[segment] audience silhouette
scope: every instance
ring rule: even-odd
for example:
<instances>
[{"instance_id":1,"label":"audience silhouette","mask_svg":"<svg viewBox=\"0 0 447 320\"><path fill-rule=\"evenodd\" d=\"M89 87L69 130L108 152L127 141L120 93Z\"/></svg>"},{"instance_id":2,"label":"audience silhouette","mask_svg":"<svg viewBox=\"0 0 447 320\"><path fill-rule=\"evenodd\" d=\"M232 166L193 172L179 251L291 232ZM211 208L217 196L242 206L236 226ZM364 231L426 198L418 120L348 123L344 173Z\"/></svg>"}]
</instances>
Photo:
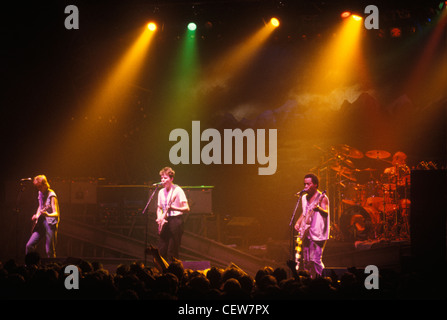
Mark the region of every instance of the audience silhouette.
<instances>
[{"instance_id":1,"label":"audience silhouette","mask_svg":"<svg viewBox=\"0 0 447 320\"><path fill-rule=\"evenodd\" d=\"M182 261L174 259L169 265L160 257L157 249L150 248L149 253L154 257L154 266L147 266L137 261L130 264L119 264L114 272L107 271L101 263L86 261L82 259L67 259L65 263L51 262L43 264L38 254L30 253L26 256L24 265L19 265L12 259L0 264L0 300L47 299L111 300L233 300L237 301L258 300L346 299L446 299L447 291L445 276L438 274L440 270L446 270L444 262L429 269L407 268L403 270L384 269L380 271L379 282L379 289L366 289L364 283L366 275L362 269L350 268L340 276L334 273L318 278L311 278L309 273L302 271L296 272L294 261L287 261L287 267L274 269L268 266L259 269L253 277L231 262L226 269L214 266L206 270L192 270L184 267ZM69 264L77 266L79 271L79 290L69 290L65 288L64 281L67 276L64 272L65 268ZM438 273L433 273L432 270L438 270Z\"/></svg>"}]
</instances>

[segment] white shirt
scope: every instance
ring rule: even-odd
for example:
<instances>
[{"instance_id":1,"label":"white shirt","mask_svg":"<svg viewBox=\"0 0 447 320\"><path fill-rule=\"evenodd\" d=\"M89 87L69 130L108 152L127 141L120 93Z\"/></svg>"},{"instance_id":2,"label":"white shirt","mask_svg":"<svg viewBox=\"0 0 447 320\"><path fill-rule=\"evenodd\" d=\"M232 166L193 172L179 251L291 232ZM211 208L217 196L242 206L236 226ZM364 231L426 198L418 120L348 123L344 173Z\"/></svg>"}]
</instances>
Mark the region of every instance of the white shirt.
<instances>
[{"instance_id":1,"label":"white shirt","mask_svg":"<svg viewBox=\"0 0 447 320\"><path fill-rule=\"evenodd\" d=\"M320 212L316 211L313 214L312 220L309 229L309 239L316 241L323 241L329 239L329 230L330 232L329 223L330 219L329 212L329 205L328 208L328 213L326 216L321 214ZM308 205L307 198L305 195L302 202L303 213L307 216L308 212ZM309 208L313 207L312 203L311 201Z\"/></svg>"},{"instance_id":2,"label":"white shirt","mask_svg":"<svg viewBox=\"0 0 447 320\"><path fill-rule=\"evenodd\" d=\"M158 207L163 210L168 207L172 206L177 207L181 207L183 202L187 202L186 196L182 188L176 185L172 185L168 193L165 187L161 189L158 194ZM174 216L178 216L183 214L183 211L170 210L167 215L167 217Z\"/></svg>"}]
</instances>

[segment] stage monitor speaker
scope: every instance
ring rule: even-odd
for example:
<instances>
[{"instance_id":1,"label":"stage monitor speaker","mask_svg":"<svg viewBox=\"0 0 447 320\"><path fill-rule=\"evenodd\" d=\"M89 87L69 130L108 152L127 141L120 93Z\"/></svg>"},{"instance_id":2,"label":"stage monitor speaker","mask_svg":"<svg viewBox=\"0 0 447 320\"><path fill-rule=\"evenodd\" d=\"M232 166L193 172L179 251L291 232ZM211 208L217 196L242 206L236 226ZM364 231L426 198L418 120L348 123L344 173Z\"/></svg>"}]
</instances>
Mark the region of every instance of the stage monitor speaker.
<instances>
[{"instance_id":1,"label":"stage monitor speaker","mask_svg":"<svg viewBox=\"0 0 447 320\"><path fill-rule=\"evenodd\" d=\"M190 214L210 214L213 212L212 205L212 187L183 187L184 191L187 198L190 209Z\"/></svg>"},{"instance_id":2,"label":"stage monitor speaker","mask_svg":"<svg viewBox=\"0 0 447 320\"><path fill-rule=\"evenodd\" d=\"M136 185L105 185L103 186L98 186L97 191L98 202L101 204L105 204L116 203L124 207L130 206L144 209L150 197L154 191L154 187L150 186ZM212 206L212 186L187 186L182 187L188 200L190 208L190 214L209 214L213 213ZM154 196L148 208L147 212L155 213L157 208L158 194L159 190L155 190Z\"/></svg>"},{"instance_id":3,"label":"stage monitor speaker","mask_svg":"<svg viewBox=\"0 0 447 320\"><path fill-rule=\"evenodd\" d=\"M254 243L258 241L260 236L260 223L257 218L249 217L240 216L236 217L232 217L230 221L227 223L225 231L226 241L234 243L234 240L240 241L239 245L245 245L249 243L249 242Z\"/></svg>"},{"instance_id":4,"label":"stage monitor speaker","mask_svg":"<svg viewBox=\"0 0 447 320\"><path fill-rule=\"evenodd\" d=\"M413 170L411 173L411 204L410 221L411 255L418 261L432 265L438 262L445 261L446 257L446 221L447 179L446 170Z\"/></svg>"}]
</instances>

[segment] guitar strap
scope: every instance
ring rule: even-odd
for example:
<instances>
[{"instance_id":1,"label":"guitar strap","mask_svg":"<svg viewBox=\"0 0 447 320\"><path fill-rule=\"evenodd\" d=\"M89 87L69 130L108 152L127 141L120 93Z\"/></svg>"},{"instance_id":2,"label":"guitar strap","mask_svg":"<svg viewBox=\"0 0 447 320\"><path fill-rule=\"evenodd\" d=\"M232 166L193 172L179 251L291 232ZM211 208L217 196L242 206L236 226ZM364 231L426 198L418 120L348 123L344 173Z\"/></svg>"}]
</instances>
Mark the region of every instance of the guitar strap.
<instances>
[{"instance_id":1,"label":"guitar strap","mask_svg":"<svg viewBox=\"0 0 447 320\"><path fill-rule=\"evenodd\" d=\"M53 213L52 198L57 198L57 196L53 190L49 189L46 195L45 194L41 194L39 198L39 205L41 210L44 210L50 213ZM60 221L60 217L56 217L47 217L46 219L49 224L53 225L57 225Z\"/></svg>"},{"instance_id":2,"label":"guitar strap","mask_svg":"<svg viewBox=\"0 0 447 320\"><path fill-rule=\"evenodd\" d=\"M318 191L317 190L318 195L313 201L307 202L307 198L306 201L306 206L305 219L307 222L309 213L311 206L312 208L314 204L319 202L321 197L322 197L322 193L321 193Z\"/></svg>"}]
</instances>

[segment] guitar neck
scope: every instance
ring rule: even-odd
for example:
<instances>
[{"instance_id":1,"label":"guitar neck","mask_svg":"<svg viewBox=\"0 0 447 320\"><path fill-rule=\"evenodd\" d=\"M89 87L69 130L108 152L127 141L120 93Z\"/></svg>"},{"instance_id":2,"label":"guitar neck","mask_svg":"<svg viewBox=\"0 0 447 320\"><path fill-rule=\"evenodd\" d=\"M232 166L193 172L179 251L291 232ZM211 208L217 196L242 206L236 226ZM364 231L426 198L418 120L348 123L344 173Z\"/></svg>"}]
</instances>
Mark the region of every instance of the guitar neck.
<instances>
[{"instance_id":1,"label":"guitar neck","mask_svg":"<svg viewBox=\"0 0 447 320\"><path fill-rule=\"evenodd\" d=\"M313 215L315 212L314 208L311 208L307 214L306 224L310 224L311 218L312 220ZM326 192L327 191L323 191L318 197L315 201L318 204L315 206L320 206L322 202L323 198L324 200L324 196Z\"/></svg>"}]
</instances>

